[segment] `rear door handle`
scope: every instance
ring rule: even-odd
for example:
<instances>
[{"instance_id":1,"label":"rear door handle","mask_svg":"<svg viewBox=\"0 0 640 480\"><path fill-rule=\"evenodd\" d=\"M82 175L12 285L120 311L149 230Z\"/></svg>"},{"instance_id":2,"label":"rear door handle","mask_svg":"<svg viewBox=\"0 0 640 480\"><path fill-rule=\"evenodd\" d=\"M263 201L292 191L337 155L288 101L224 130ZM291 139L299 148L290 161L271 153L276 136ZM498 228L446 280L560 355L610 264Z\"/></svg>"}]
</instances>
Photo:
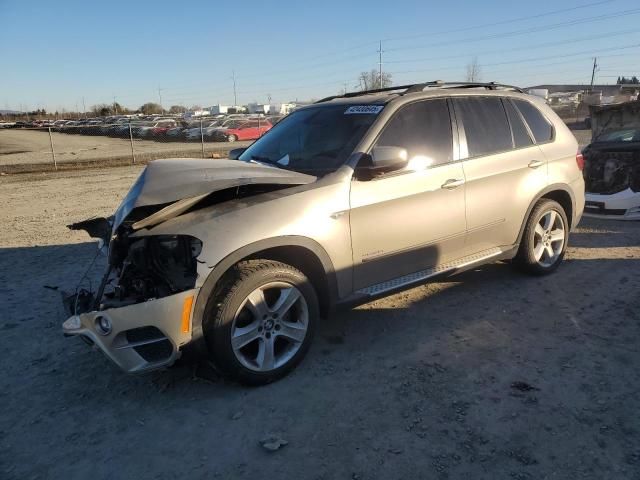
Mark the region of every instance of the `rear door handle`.
<instances>
[{"instance_id":1,"label":"rear door handle","mask_svg":"<svg viewBox=\"0 0 640 480\"><path fill-rule=\"evenodd\" d=\"M441 188L451 190L463 185L466 181L463 179L447 179L441 186Z\"/></svg>"},{"instance_id":2,"label":"rear door handle","mask_svg":"<svg viewBox=\"0 0 640 480\"><path fill-rule=\"evenodd\" d=\"M533 168L534 169L539 167L543 165L545 163L539 160L532 160L528 165L529 168Z\"/></svg>"}]
</instances>

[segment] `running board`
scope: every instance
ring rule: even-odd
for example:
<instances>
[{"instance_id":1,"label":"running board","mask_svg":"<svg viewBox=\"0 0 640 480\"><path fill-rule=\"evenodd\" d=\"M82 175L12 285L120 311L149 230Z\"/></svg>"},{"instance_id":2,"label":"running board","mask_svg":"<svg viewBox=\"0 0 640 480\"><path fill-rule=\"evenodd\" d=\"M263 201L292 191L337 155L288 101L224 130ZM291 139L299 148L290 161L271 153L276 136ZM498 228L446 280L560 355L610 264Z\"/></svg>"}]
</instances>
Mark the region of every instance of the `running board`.
<instances>
[{"instance_id":1,"label":"running board","mask_svg":"<svg viewBox=\"0 0 640 480\"><path fill-rule=\"evenodd\" d=\"M421 282L430 278L444 273L453 271L478 263L483 262L491 258L496 257L505 252L498 248L493 248L476 254L463 257L455 261L444 263L435 267L419 271L358 290L354 293L362 295L374 296L413 284Z\"/></svg>"}]
</instances>

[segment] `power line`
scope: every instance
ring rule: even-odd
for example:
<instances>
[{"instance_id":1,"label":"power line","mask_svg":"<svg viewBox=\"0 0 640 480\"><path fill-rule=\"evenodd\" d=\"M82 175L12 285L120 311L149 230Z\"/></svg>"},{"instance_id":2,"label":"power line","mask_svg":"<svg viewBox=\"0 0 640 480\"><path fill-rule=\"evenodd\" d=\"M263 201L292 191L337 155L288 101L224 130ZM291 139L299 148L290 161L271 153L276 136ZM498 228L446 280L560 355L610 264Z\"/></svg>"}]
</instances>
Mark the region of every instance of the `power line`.
<instances>
[{"instance_id":1,"label":"power line","mask_svg":"<svg viewBox=\"0 0 640 480\"><path fill-rule=\"evenodd\" d=\"M392 41L417 38L428 36L439 36L444 34L457 33L482 28L484 28L525 21L577 10L614 2L616 0L604 0L596 2L547 12L534 15L529 15L501 21L477 25L449 30L402 36L384 38L383 41Z\"/></svg>"},{"instance_id":2,"label":"power line","mask_svg":"<svg viewBox=\"0 0 640 480\"><path fill-rule=\"evenodd\" d=\"M634 15L640 13L640 9L630 9L605 15L601 15L562 22L548 26L534 27L522 30L498 33L487 36L453 40L426 45L407 47L398 47L384 50L388 52L415 49L430 48L473 41L496 39L555 29L567 26L578 25L615 18L625 15ZM243 75L242 78L249 78L274 76L300 72L299 67L285 70L280 69L269 72L261 72L249 75ZM361 59L364 54L358 54L347 57L317 64L310 65L307 69L313 69L346 62L356 59ZM586 8L591 6L609 3L614 0L604 0L604 1L587 4L582 6L559 10L536 15L533 18L541 17L581 8ZM503 22L495 22L496 25L523 20L524 16L519 19L502 21ZM357 49L374 44L379 45L379 42L372 42L352 48ZM462 30L467 30L484 27L486 25L477 25L479 26L468 27ZM458 30L453 30L445 33L454 33ZM353 49L343 49L342 53Z\"/></svg>"},{"instance_id":3,"label":"power line","mask_svg":"<svg viewBox=\"0 0 640 480\"><path fill-rule=\"evenodd\" d=\"M515 64L557 58L566 58L574 56L586 55L600 52L604 52L614 50L621 50L640 47L640 43L636 44L615 47L595 50L589 50L567 54L538 57L516 60L482 64L479 67L485 67ZM457 66L455 67L432 67L427 70L413 70L390 72L394 74L407 73L416 73L437 70L457 69L461 67Z\"/></svg>"},{"instance_id":4,"label":"power line","mask_svg":"<svg viewBox=\"0 0 640 480\"><path fill-rule=\"evenodd\" d=\"M609 32L599 35L592 35L584 37L574 38L567 40L563 40L562 43L564 45L572 43L578 43L603 38L608 38L636 33L640 33L640 29L634 29L632 30ZM473 52L475 56L488 55L513 51L530 50L548 46L557 46L559 42L557 41L552 41L539 44L529 44L526 46L521 46L508 49L491 50L480 52ZM423 58L399 60L388 60L384 63L390 64L413 63L423 62L455 58L469 58L469 52L457 55L448 55L444 56Z\"/></svg>"},{"instance_id":5,"label":"power line","mask_svg":"<svg viewBox=\"0 0 640 480\"><path fill-rule=\"evenodd\" d=\"M390 48L386 51L397 51L430 48L455 44L510 37L551 30L571 26L601 21L624 16L636 15L640 13L640 9L628 9L630 10L620 11L615 13L572 20L544 26L533 27L526 29L516 30L483 36L467 38L429 44L427 45Z\"/></svg>"}]
</instances>

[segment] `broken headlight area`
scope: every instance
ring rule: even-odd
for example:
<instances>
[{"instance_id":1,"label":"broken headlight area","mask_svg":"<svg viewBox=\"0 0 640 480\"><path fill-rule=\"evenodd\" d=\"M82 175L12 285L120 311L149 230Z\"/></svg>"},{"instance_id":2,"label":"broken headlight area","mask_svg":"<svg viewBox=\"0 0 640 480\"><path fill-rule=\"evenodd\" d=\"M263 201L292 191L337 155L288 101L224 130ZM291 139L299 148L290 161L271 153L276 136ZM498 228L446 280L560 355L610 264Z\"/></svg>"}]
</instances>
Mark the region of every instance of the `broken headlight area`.
<instances>
[{"instance_id":1,"label":"broken headlight area","mask_svg":"<svg viewBox=\"0 0 640 480\"><path fill-rule=\"evenodd\" d=\"M109 259L109 267L97 296L100 300L100 309L119 307L168 296L194 288L197 277L197 258L202 248L201 240L185 235L159 235L136 238L128 237L115 237L110 244Z\"/></svg>"},{"instance_id":2,"label":"broken headlight area","mask_svg":"<svg viewBox=\"0 0 640 480\"><path fill-rule=\"evenodd\" d=\"M588 193L607 194L613 194L625 190L629 188L636 192L640 192L640 149L637 151L601 151L588 149L584 151L585 161L585 166L583 173L585 184L585 189Z\"/></svg>"}]
</instances>

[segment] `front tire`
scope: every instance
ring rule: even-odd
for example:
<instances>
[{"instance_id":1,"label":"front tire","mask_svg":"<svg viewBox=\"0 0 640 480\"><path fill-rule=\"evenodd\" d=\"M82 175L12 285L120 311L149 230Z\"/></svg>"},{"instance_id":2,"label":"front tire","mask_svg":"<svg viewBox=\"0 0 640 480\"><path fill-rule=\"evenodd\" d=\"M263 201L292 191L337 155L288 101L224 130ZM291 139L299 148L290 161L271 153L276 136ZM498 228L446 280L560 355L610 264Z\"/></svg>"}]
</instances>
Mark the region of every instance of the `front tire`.
<instances>
[{"instance_id":1,"label":"front tire","mask_svg":"<svg viewBox=\"0 0 640 480\"><path fill-rule=\"evenodd\" d=\"M232 143L237 141L237 136L232 134L227 136L227 142Z\"/></svg>"},{"instance_id":2,"label":"front tire","mask_svg":"<svg viewBox=\"0 0 640 480\"><path fill-rule=\"evenodd\" d=\"M564 258L568 241L569 225L566 214L562 206L554 200L546 199L541 199L534 207L527 221L519 249L514 261L514 265L526 273L534 275L544 275L555 271Z\"/></svg>"},{"instance_id":3,"label":"front tire","mask_svg":"<svg viewBox=\"0 0 640 480\"><path fill-rule=\"evenodd\" d=\"M221 281L222 288L214 291L206 307L203 327L211 359L218 370L226 376L245 384L254 385L267 384L285 376L299 364L309 349L319 317L318 299L314 288L305 275L294 267L277 261L259 259L240 262L230 270Z\"/></svg>"}]
</instances>

